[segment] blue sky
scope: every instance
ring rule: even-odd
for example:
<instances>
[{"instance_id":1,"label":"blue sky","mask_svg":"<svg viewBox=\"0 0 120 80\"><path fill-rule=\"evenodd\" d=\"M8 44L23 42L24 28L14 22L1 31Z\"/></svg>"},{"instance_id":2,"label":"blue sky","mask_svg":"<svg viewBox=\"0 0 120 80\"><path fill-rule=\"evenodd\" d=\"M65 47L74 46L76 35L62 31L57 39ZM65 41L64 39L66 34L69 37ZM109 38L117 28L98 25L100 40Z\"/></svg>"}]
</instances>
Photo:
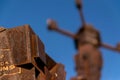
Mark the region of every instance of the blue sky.
<instances>
[{"instance_id":1,"label":"blue sky","mask_svg":"<svg viewBox=\"0 0 120 80\"><path fill-rule=\"evenodd\" d=\"M74 70L75 65L74 64L74 60L73 58L77 51L75 50L73 40L65 36L58 34L57 33L48 31L46 27L46 21L49 17L57 21L60 27L66 30L70 31L74 33L80 28L81 23L78 11L77 10L74 3L74 0L0 0L0 25L9 28L26 24L30 24L33 29L39 36L43 42L45 46L46 52L55 60L65 65L65 67L67 74L66 80L68 80L73 76L76 74ZM120 15L119 17L120 11L120 0L83 0L83 11L85 16L85 20L92 25L101 32L101 35L102 41L110 44L114 46L120 41L120 36L119 38L120 30ZM119 77L120 71L120 54L103 48L100 48L101 51L103 56L104 61L104 65L102 71L102 75L101 80L120 80L120 75Z\"/></svg>"}]
</instances>

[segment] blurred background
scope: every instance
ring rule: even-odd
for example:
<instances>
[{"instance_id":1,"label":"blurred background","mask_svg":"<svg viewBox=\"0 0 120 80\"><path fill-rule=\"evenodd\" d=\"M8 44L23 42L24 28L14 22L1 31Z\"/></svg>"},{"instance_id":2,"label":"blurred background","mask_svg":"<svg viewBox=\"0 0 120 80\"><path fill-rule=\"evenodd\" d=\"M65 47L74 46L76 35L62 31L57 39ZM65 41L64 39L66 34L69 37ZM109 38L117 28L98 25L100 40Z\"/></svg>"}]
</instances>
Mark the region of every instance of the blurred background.
<instances>
[{"instance_id":1,"label":"blurred background","mask_svg":"<svg viewBox=\"0 0 120 80\"><path fill-rule=\"evenodd\" d=\"M10 28L26 24L30 24L33 29L43 42L45 46L46 52L56 61L60 63L64 64L67 75L66 80L68 80L72 77L76 75L74 68L75 67L74 62L74 56L76 53L76 49L75 49L73 40L71 38L61 35L57 33L48 31L47 28L46 20L49 18L56 20L60 27L71 32L76 33L79 28L81 27L81 23L79 14L75 6L74 0L0 0L0 26L3 26L7 28ZM102 41L110 44L114 46L120 41L120 35L119 37L120 31L120 0L83 0L83 10L86 21L91 24L95 26L94 27L100 31ZM104 49L105 48L100 48L101 51L103 56L104 64L102 71L102 75L101 80L120 80L120 55L119 53Z\"/></svg>"}]
</instances>

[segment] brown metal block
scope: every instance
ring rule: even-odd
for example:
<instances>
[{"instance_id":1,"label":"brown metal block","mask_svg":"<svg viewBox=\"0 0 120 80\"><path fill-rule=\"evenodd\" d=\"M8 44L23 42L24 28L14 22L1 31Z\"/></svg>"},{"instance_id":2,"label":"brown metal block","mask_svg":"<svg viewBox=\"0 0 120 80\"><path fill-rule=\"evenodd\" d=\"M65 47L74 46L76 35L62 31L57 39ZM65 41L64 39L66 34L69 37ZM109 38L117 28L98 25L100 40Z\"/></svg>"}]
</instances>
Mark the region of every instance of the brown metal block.
<instances>
[{"instance_id":1,"label":"brown metal block","mask_svg":"<svg viewBox=\"0 0 120 80\"><path fill-rule=\"evenodd\" d=\"M25 26L20 26L15 28L9 29L6 30L6 34L8 37L9 42L10 46L10 49L12 53L11 56L14 64L19 65L30 63L31 63L35 56L36 57L40 57L44 63L46 61L45 57L44 48L43 44L40 40L32 30L29 26L30 25L23 25Z\"/></svg>"},{"instance_id":2,"label":"brown metal block","mask_svg":"<svg viewBox=\"0 0 120 80\"><path fill-rule=\"evenodd\" d=\"M34 67L30 69L22 68L21 69L21 74L18 75L18 78L20 78L20 80L36 80L35 71L35 67Z\"/></svg>"},{"instance_id":3,"label":"brown metal block","mask_svg":"<svg viewBox=\"0 0 120 80\"><path fill-rule=\"evenodd\" d=\"M11 51L10 47L6 33L6 31L4 31L0 33L0 80L5 79L1 77L5 77L3 76L8 75L19 73L19 69L18 67L17 69L13 63L11 56Z\"/></svg>"},{"instance_id":4,"label":"brown metal block","mask_svg":"<svg viewBox=\"0 0 120 80\"><path fill-rule=\"evenodd\" d=\"M48 67L44 67L44 71L46 71L44 73L42 72L39 73L37 77L37 80L51 80L51 75L47 68Z\"/></svg>"},{"instance_id":5,"label":"brown metal block","mask_svg":"<svg viewBox=\"0 0 120 80\"><path fill-rule=\"evenodd\" d=\"M41 60L45 63L46 63L46 56L44 46L42 42L38 36L36 40L37 40L37 52L35 52L39 54L35 56L40 57Z\"/></svg>"},{"instance_id":6,"label":"brown metal block","mask_svg":"<svg viewBox=\"0 0 120 80\"><path fill-rule=\"evenodd\" d=\"M38 76L37 79L38 80L46 80L46 78L45 74L41 72Z\"/></svg>"},{"instance_id":7,"label":"brown metal block","mask_svg":"<svg viewBox=\"0 0 120 80\"><path fill-rule=\"evenodd\" d=\"M48 69L49 70L50 70L57 64L51 57L46 54L46 65Z\"/></svg>"},{"instance_id":8,"label":"brown metal block","mask_svg":"<svg viewBox=\"0 0 120 80\"><path fill-rule=\"evenodd\" d=\"M45 54L44 46L42 42L39 38L32 30L29 26L30 25L23 25L25 26L21 26L9 29L1 28L0 31L0 80L65 80L65 75L64 66L61 64L56 64L56 62L50 58L47 54Z\"/></svg>"},{"instance_id":9,"label":"brown metal block","mask_svg":"<svg viewBox=\"0 0 120 80\"><path fill-rule=\"evenodd\" d=\"M0 80L36 80L35 75L35 69L32 64L29 64L23 65L20 67L16 67L13 61L11 48L9 42L9 40L6 34L7 34L6 31L4 31L0 33ZM29 73L29 77L28 75Z\"/></svg>"},{"instance_id":10,"label":"brown metal block","mask_svg":"<svg viewBox=\"0 0 120 80\"><path fill-rule=\"evenodd\" d=\"M36 80L36 78L34 74L35 74L35 68L30 69L30 70L22 68L20 68L19 73L15 72L17 73L13 73L5 75L0 77L0 80Z\"/></svg>"},{"instance_id":11,"label":"brown metal block","mask_svg":"<svg viewBox=\"0 0 120 80\"><path fill-rule=\"evenodd\" d=\"M47 68L48 67L44 67L45 71L46 80L51 80L52 76Z\"/></svg>"},{"instance_id":12,"label":"brown metal block","mask_svg":"<svg viewBox=\"0 0 120 80\"><path fill-rule=\"evenodd\" d=\"M36 63L36 65L37 67L38 62L41 67L45 67L39 62L39 60L35 61L36 56L37 58L38 56L41 61L41 62L45 63L46 59L45 53L44 50L44 46L42 42L40 40L35 34L32 30L28 25L24 25L26 26L15 27L17 28L5 29L3 31L3 27L2 30L0 33L0 80L36 80L36 71L35 73L36 68L33 65L34 60ZM28 75L29 73L29 77Z\"/></svg>"},{"instance_id":13,"label":"brown metal block","mask_svg":"<svg viewBox=\"0 0 120 80\"><path fill-rule=\"evenodd\" d=\"M65 80L66 72L64 70L64 66L61 64L56 64L50 71L50 72L52 75L52 79L50 80Z\"/></svg>"}]
</instances>

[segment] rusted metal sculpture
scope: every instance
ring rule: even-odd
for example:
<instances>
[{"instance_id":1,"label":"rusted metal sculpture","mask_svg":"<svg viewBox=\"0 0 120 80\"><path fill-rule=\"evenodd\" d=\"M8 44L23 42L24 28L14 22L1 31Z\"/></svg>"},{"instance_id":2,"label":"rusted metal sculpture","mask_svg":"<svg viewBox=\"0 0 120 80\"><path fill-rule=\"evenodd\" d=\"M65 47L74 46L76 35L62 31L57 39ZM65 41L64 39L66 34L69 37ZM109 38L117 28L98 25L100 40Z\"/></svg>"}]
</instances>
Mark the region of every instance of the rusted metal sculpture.
<instances>
[{"instance_id":1,"label":"rusted metal sculpture","mask_svg":"<svg viewBox=\"0 0 120 80\"><path fill-rule=\"evenodd\" d=\"M48 28L49 30L53 30L63 34L70 37L74 39L75 43L75 46L78 51L78 52L75 56L76 68L77 76L70 79L73 80L100 80L101 71L102 67L102 57L101 53L99 49L99 47L103 47L108 49L120 52L120 44L117 45L117 47L113 47L107 44L102 43L100 38L100 34L98 30L95 29L92 25L88 24L86 24L82 11L82 4L81 0L76 0L76 5L80 13L82 24L82 26L76 34L71 33L67 31L60 29L57 24L54 20L48 19L47 24L48 22Z\"/></svg>"},{"instance_id":2,"label":"rusted metal sculpture","mask_svg":"<svg viewBox=\"0 0 120 80\"><path fill-rule=\"evenodd\" d=\"M8 29L1 27L0 28L0 80L65 80L65 75L64 66L62 64L58 63L55 62L52 58L48 56L45 52L44 46L42 42L39 38L33 31L30 27L29 25L23 25L25 26L21 26L13 28ZM63 73L62 75L60 71L64 72Z\"/></svg>"}]
</instances>

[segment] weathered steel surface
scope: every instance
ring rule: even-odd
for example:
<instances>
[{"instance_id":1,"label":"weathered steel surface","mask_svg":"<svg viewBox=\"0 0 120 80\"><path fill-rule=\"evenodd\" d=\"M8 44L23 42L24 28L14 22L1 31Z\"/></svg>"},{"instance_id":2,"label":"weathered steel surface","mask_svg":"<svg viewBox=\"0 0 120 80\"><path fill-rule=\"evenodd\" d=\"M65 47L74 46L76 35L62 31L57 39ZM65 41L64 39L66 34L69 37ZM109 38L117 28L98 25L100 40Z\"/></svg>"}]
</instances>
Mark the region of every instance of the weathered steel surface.
<instances>
[{"instance_id":1,"label":"weathered steel surface","mask_svg":"<svg viewBox=\"0 0 120 80\"><path fill-rule=\"evenodd\" d=\"M37 76L37 80L51 80L51 78L52 76L47 68L48 67L44 67L44 71L45 70L43 74L43 72L39 72L41 73Z\"/></svg>"},{"instance_id":2,"label":"weathered steel surface","mask_svg":"<svg viewBox=\"0 0 120 80\"><path fill-rule=\"evenodd\" d=\"M49 71L50 70L57 64L57 63L51 58L46 54L46 65Z\"/></svg>"},{"instance_id":3,"label":"weathered steel surface","mask_svg":"<svg viewBox=\"0 0 120 80\"><path fill-rule=\"evenodd\" d=\"M9 39L7 34L7 30L0 33L0 80L26 80L27 79L30 80L36 80L34 74L35 74L33 66L32 67L30 66L29 65L27 70L27 68L19 67L15 66L14 62L15 58L14 60L15 56L14 58L15 54L13 57L13 54L10 43L9 44ZM16 54L16 58L18 58L23 56L24 59L24 55L23 55ZM30 74L31 75L29 78L27 74ZM31 67L31 68L30 70L29 67ZM20 44L19 42L18 46ZM27 78L25 79L25 76ZM24 45L23 48L24 50ZM19 57L17 56L19 55Z\"/></svg>"},{"instance_id":4,"label":"weathered steel surface","mask_svg":"<svg viewBox=\"0 0 120 80\"><path fill-rule=\"evenodd\" d=\"M61 64L56 64L50 71L50 72L52 75L52 79L50 80L65 80L66 72L64 70L64 66Z\"/></svg>"},{"instance_id":5,"label":"weathered steel surface","mask_svg":"<svg viewBox=\"0 0 120 80\"><path fill-rule=\"evenodd\" d=\"M42 42L39 38L33 31L28 24L23 26L16 27L14 28L6 29L2 27L1 29L0 27L0 80L52 80L52 74L55 72L50 73L50 70L54 68L55 67L57 63L48 56L45 52L44 46ZM57 69L62 68L63 68L63 66L62 66ZM58 80L64 80L62 78ZM59 75L60 76L63 74ZM53 79L56 80L58 79Z\"/></svg>"},{"instance_id":6,"label":"weathered steel surface","mask_svg":"<svg viewBox=\"0 0 120 80\"><path fill-rule=\"evenodd\" d=\"M6 30L6 33L8 34L6 34L8 37L9 42L12 54L10 55L12 55L14 64L19 65L29 63L31 63L34 57L40 57L42 60L43 61L45 62L45 55L44 48L43 44L39 39L28 25L24 25L26 26L20 27L22 26Z\"/></svg>"}]
</instances>

